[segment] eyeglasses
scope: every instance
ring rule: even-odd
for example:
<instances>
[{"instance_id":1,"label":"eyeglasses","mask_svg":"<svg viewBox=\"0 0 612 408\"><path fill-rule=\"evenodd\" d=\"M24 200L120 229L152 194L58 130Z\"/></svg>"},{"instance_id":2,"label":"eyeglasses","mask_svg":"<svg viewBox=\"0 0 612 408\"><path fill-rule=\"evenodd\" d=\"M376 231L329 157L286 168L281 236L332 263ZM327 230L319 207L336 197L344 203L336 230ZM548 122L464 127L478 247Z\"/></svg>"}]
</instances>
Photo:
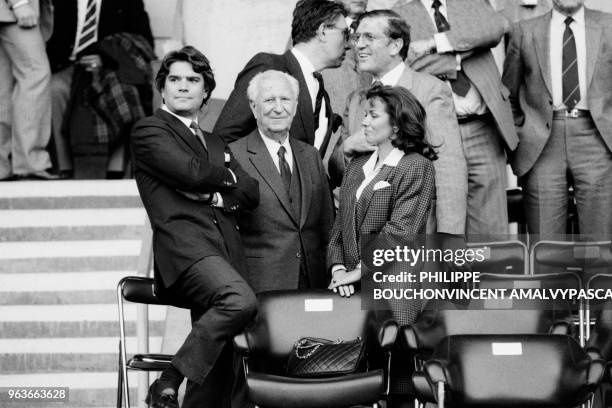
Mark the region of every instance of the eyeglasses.
<instances>
[{"instance_id":1,"label":"eyeglasses","mask_svg":"<svg viewBox=\"0 0 612 408\"><path fill-rule=\"evenodd\" d=\"M348 27L342 28L332 25L328 25L330 26L326 26L326 28L338 30L343 36L344 37L344 41L349 41L350 37L350 31Z\"/></svg>"},{"instance_id":2,"label":"eyeglasses","mask_svg":"<svg viewBox=\"0 0 612 408\"><path fill-rule=\"evenodd\" d=\"M353 33L350 37L350 41L355 44L357 44L361 38L364 44L371 44L375 41L374 40L378 39L389 38L385 36L376 36L370 33Z\"/></svg>"}]
</instances>

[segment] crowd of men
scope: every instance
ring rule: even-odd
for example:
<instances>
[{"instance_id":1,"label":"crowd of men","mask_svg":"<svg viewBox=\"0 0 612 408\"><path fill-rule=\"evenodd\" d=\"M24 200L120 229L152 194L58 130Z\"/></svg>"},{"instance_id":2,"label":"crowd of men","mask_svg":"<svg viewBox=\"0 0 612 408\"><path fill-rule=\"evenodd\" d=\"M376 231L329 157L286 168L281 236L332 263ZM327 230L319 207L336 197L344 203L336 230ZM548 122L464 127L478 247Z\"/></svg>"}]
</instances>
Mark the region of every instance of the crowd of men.
<instances>
[{"instance_id":1,"label":"crowd of men","mask_svg":"<svg viewBox=\"0 0 612 408\"><path fill-rule=\"evenodd\" d=\"M405 87L426 111L426 141L436 149L435 190L427 230L445 237L449 246L474 237L508 234L506 164L510 162L523 191L528 231L543 238L559 236L566 231L570 187L575 197L580 234L608 239L612 231L612 25L612 15L584 8L583 0L553 0L553 11L512 26L483 0L399 0L391 9L366 11L367 1L298 0L293 13L290 48L283 54L259 53L249 60L241 72L211 134L201 130L197 114L216 88L212 66L204 54L190 46L166 55L155 80L163 105L151 116L139 120L152 111L147 86L152 37L142 1L80 0L55 2L55 29L47 44L48 60L40 27L36 0L0 1L0 85L3 103L0 109L0 179L72 177L73 168L68 141L66 113L77 102L93 105L101 120L95 122L96 137L109 145L108 177L123 176L127 136L131 132L131 151L136 181L153 228L156 290L161 298L192 311L193 328L175 358L150 389L147 401L153 407L178 407L177 390L184 378L189 379L183 406L248 406L243 383L227 341L252 318L256 310L255 293L272 289L326 288L331 278L325 256L334 215L334 189L340 185L347 164L352 158L372 152L361 127L365 91L373 84ZM501 75L490 49L507 40L507 53ZM52 129L59 173L50 174L51 161L46 149Z\"/></svg>"},{"instance_id":2,"label":"crowd of men","mask_svg":"<svg viewBox=\"0 0 612 408\"><path fill-rule=\"evenodd\" d=\"M362 130L364 91L374 84L405 87L426 109L426 141L436 149L439 159L435 161L435 195L427 231L440 234L455 243L469 237L508 233L506 165L509 160L523 188L529 233L546 237L564 233L567 221L568 187L572 187L576 200L580 233L608 237L612 229L612 180L606 176L612 169L612 124L608 112L612 107L612 16L585 8L582 0L553 0L553 11L512 27L485 2L478 0L401 0L390 10L366 11L366 1L299 0L293 13L291 47L283 54L260 53L251 58L241 72L211 134L200 130L197 112L214 91L215 83L208 58L191 46L167 55L155 80L164 105L154 115L137 123L131 135L136 180L153 226L156 288L161 297L192 310L193 328L171 365L151 387L147 400L154 407L177 407L177 389L185 377L189 380L183 406L248 406L244 386L226 341L252 317L256 308L255 293L272 289L324 288L329 284L329 267L324 260L334 213L333 188L340 184L346 164L354 157L372 152ZM490 50L507 36L509 43L502 77Z\"/></svg>"}]
</instances>

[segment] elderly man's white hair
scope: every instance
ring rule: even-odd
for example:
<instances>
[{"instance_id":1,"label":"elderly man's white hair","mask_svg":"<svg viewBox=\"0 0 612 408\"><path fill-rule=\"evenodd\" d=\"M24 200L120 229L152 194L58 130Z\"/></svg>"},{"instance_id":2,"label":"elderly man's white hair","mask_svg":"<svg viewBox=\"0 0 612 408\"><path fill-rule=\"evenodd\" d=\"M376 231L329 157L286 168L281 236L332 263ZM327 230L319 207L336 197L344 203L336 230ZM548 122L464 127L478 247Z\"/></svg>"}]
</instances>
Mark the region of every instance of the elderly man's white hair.
<instances>
[{"instance_id":1,"label":"elderly man's white hair","mask_svg":"<svg viewBox=\"0 0 612 408\"><path fill-rule=\"evenodd\" d=\"M258 73L254 76L249 83L247 90L247 94L249 101L255 101L259 91L261 83L264 81L272 79L283 79L287 81L290 85L293 91L294 96L296 101L297 101L299 93L299 84L297 80L291 75L281 71L275 70L269 70Z\"/></svg>"}]
</instances>

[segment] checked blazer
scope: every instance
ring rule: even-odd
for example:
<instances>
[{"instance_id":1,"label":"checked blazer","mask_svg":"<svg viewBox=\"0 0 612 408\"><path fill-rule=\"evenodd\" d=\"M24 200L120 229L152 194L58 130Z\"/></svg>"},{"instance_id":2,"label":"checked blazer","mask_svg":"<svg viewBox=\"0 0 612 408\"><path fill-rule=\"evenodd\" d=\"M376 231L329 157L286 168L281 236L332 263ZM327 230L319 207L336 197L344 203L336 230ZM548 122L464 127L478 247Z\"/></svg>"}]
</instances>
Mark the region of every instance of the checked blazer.
<instances>
[{"instance_id":1,"label":"checked blazer","mask_svg":"<svg viewBox=\"0 0 612 408\"><path fill-rule=\"evenodd\" d=\"M340 190L340 204L328 246L327 261L328 269L335 264L344 264L348 270L355 269L365 254L361 253L362 240L374 234L382 234L388 237L391 241L399 243L418 239L420 235L424 235L432 200L435 194L434 168L431 162L419 154L411 153L403 156L395 167L384 165L380 171L366 187L357 201L356 192L364 179L363 166L372 155L362 156L352 161L347 168ZM390 305L400 324L413 323L420 305L412 307L405 302ZM388 186L374 190L375 186L386 180Z\"/></svg>"}]
</instances>

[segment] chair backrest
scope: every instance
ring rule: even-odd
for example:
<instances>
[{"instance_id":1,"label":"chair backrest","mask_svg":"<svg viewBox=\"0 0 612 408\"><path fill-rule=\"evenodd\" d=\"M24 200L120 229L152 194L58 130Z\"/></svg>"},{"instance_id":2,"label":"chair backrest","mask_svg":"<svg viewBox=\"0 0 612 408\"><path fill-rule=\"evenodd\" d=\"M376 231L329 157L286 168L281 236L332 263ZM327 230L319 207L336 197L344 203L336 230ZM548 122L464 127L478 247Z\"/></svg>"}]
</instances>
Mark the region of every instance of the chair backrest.
<instances>
[{"instance_id":1,"label":"chair backrest","mask_svg":"<svg viewBox=\"0 0 612 408\"><path fill-rule=\"evenodd\" d=\"M122 296L125 300L136 303L151 304L157 304L162 305L166 304L155 294L154 285L154 280L151 278L136 276L129 276L122 278L118 285Z\"/></svg>"},{"instance_id":2,"label":"chair backrest","mask_svg":"<svg viewBox=\"0 0 612 408\"><path fill-rule=\"evenodd\" d=\"M258 361L265 361L267 366L275 361L284 361L292 350L295 343L300 339L306 337L314 337L332 340L353 340L359 337L367 341L376 312L361 309L361 298L359 294L353 295L349 298L344 298L330 291L272 291L258 294L259 304L257 316L253 324L245 330L247 340L249 348L249 362Z\"/></svg>"},{"instance_id":3,"label":"chair backrest","mask_svg":"<svg viewBox=\"0 0 612 408\"><path fill-rule=\"evenodd\" d=\"M483 248L484 250L485 260L480 262L473 262L471 265L473 271L484 273L519 274L524 274L528 273L528 251L526 246L523 242L516 240L504 241L479 242L467 243L467 247L472 249Z\"/></svg>"},{"instance_id":4,"label":"chair backrest","mask_svg":"<svg viewBox=\"0 0 612 408\"><path fill-rule=\"evenodd\" d=\"M588 339L586 345L587 350L596 351L604 360L608 361L612 360L612 299L593 299L587 301L587 324L594 322L593 330L587 330ZM597 274L589 279L587 283L587 289L591 289L597 291L606 291L612 289L612 274Z\"/></svg>"},{"instance_id":5,"label":"chair backrest","mask_svg":"<svg viewBox=\"0 0 612 408\"><path fill-rule=\"evenodd\" d=\"M569 336L557 335L465 335L447 337L436 348L430 361L426 363L425 370L431 381L443 380L447 385L447 398L449 406L467 407L483 407L487 406L506 407L576 407L589 398L601 379L604 367L601 361L592 361L576 341Z\"/></svg>"},{"instance_id":6,"label":"chair backrest","mask_svg":"<svg viewBox=\"0 0 612 408\"><path fill-rule=\"evenodd\" d=\"M573 332L571 303L562 300L548 302L537 299L509 299L509 292L503 299L473 299L469 301L431 301L427 303L421 316L411 327L415 337L416 347L426 352L431 351L445 336L468 334L532 334L556 332L567 334ZM480 289L550 288L566 289L580 287L579 277L571 273L538 276L524 275L480 274Z\"/></svg>"},{"instance_id":7,"label":"chair backrest","mask_svg":"<svg viewBox=\"0 0 612 408\"><path fill-rule=\"evenodd\" d=\"M585 283L591 276L600 273L606 273L612 270L612 241L594 241L590 242L562 241L539 241L532 247L530 260L533 274L557 273L565 271L576 272L582 276Z\"/></svg>"}]
</instances>

